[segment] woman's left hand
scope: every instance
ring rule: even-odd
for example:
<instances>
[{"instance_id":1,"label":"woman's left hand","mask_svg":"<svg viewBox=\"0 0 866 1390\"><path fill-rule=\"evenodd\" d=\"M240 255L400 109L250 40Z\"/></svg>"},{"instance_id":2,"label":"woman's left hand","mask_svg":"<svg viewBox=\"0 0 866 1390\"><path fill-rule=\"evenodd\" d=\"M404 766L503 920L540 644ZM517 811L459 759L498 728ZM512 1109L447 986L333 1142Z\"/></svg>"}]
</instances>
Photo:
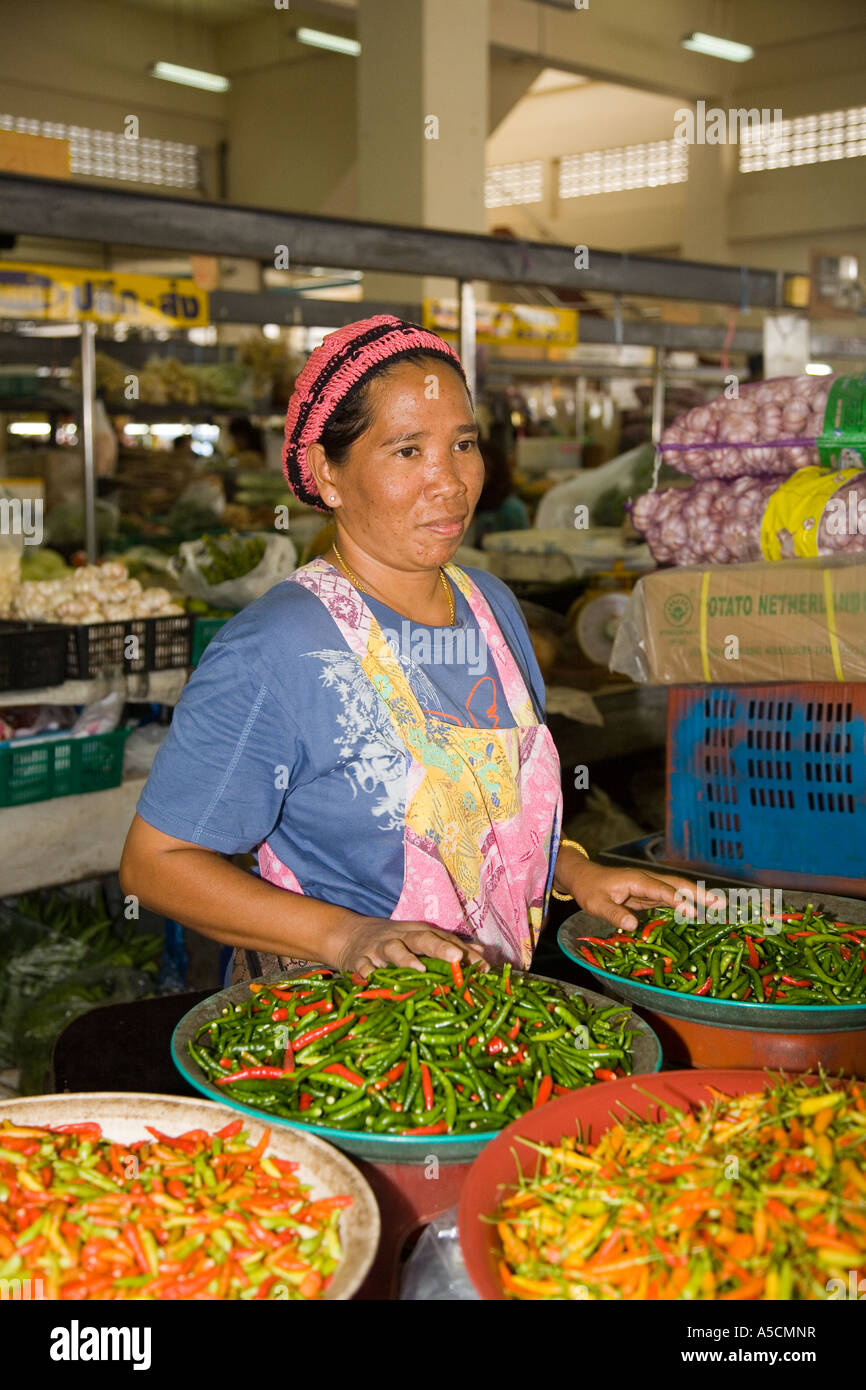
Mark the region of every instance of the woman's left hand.
<instances>
[{"instance_id":1,"label":"woman's left hand","mask_svg":"<svg viewBox=\"0 0 866 1390\"><path fill-rule=\"evenodd\" d=\"M575 872L569 888L579 906L591 914L609 922L619 930L632 931L638 926L637 918L628 909L643 910L658 906L676 907L684 901L693 905L698 899L697 887L693 882L675 875L662 875L637 869L606 867L584 860Z\"/></svg>"}]
</instances>

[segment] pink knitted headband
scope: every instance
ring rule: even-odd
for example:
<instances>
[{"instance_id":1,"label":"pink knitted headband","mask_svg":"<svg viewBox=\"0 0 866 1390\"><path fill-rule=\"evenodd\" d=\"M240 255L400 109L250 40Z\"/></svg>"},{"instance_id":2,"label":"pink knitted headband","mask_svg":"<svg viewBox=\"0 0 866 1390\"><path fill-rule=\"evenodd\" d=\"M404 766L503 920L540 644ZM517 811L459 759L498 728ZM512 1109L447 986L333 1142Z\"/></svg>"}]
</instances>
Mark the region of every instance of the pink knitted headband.
<instances>
[{"instance_id":1,"label":"pink knitted headband","mask_svg":"<svg viewBox=\"0 0 866 1390\"><path fill-rule=\"evenodd\" d=\"M385 361L422 350L426 355L443 358L463 376L463 368L455 351L439 336L415 324L387 315L381 315L345 326L328 335L307 361L297 379L286 417L283 467L289 487L300 500L321 510L327 510L306 459L308 447L319 440L331 415L350 391L372 375Z\"/></svg>"}]
</instances>

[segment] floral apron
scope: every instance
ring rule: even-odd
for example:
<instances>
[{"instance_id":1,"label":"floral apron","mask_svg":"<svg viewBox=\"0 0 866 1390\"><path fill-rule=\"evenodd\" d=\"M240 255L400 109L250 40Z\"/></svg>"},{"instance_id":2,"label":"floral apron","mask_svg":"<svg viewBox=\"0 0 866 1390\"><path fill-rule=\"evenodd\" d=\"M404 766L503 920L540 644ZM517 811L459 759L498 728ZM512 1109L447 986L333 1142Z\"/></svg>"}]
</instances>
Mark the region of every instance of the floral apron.
<instances>
[{"instance_id":1,"label":"floral apron","mask_svg":"<svg viewBox=\"0 0 866 1390\"><path fill-rule=\"evenodd\" d=\"M516 727L499 729L461 727L422 710L402 667L363 597L340 572L324 560L314 560L284 581L300 583L322 600L386 707L407 755L403 886L392 920L422 920L480 944L489 963L529 967L546 912L562 817L559 757L547 726L538 722L526 684L488 603L478 587L457 566L448 565L445 572L468 601L493 661ZM235 961L234 981L309 964L290 958L238 950ZM303 892L295 873L263 842L257 853L262 879L294 892Z\"/></svg>"}]
</instances>

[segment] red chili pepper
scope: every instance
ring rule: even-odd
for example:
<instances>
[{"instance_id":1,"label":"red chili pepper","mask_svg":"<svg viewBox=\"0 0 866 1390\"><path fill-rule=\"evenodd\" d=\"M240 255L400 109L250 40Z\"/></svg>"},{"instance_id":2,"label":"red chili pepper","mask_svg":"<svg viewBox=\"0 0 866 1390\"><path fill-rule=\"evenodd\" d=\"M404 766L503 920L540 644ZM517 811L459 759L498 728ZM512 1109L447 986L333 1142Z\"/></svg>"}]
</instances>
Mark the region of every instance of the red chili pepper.
<instances>
[{"instance_id":1,"label":"red chili pepper","mask_svg":"<svg viewBox=\"0 0 866 1390\"><path fill-rule=\"evenodd\" d=\"M581 946L579 949L581 954L591 963L598 968L601 968L600 962L594 954L586 947Z\"/></svg>"},{"instance_id":2,"label":"red chili pepper","mask_svg":"<svg viewBox=\"0 0 866 1390\"><path fill-rule=\"evenodd\" d=\"M327 1013L332 1011L333 1006L328 1000L321 1000L311 1004L299 1006L296 1011L297 1018L301 1018L308 1014L315 1012Z\"/></svg>"},{"instance_id":3,"label":"red chili pepper","mask_svg":"<svg viewBox=\"0 0 866 1390\"><path fill-rule=\"evenodd\" d=\"M708 976L703 985L695 991L695 994L699 996L703 996L707 995L712 987L712 979Z\"/></svg>"},{"instance_id":4,"label":"red chili pepper","mask_svg":"<svg viewBox=\"0 0 866 1390\"><path fill-rule=\"evenodd\" d=\"M455 988L459 990L463 987L464 979L460 961L455 961L451 963L451 971L454 982Z\"/></svg>"},{"instance_id":5,"label":"red chili pepper","mask_svg":"<svg viewBox=\"0 0 866 1390\"><path fill-rule=\"evenodd\" d=\"M502 1038L495 1034L488 1042L487 1047L487 1054L491 1056L501 1053L504 1050L506 1045Z\"/></svg>"},{"instance_id":6,"label":"red chili pepper","mask_svg":"<svg viewBox=\"0 0 866 1390\"><path fill-rule=\"evenodd\" d=\"M50 1127L52 1132L62 1134L71 1134L86 1140L95 1140L101 1138L102 1133L100 1124L92 1122L81 1122L83 1123L67 1124Z\"/></svg>"},{"instance_id":7,"label":"red chili pepper","mask_svg":"<svg viewBox=\"0 0 866 1390\"><path fill-rule=\"evenodd\" d=\"M272 1066L255 1066L236 1071L226 1076L216 1078L216 1083L224 1085L237 1080L258 1079L279 1079L288 1074L284 1068Z\"/></svg>"},{"instance_id":8,"label":"red chili pepper","mask_svg":"<svg viewBox=\"0 0 866 1390\"><path fill-rule=\"evenodd\" d=\"M243 1122L240 1118L227 1123L222 1129L216 1131L217 1137L226 1140L235 1137L241 1130L243 1126Z\"/></svg>"},{"instance_id":9,"label":"red chili pepper","mask_svg":"<svg viewBox=\"0 0 866 1390\"><path fill-rule=\"evenodd\" d=\"M133 1254L142 1273L150 1275L156 1273L151 1267L135 1226L131 1223L127 1223L122 1229L123 1237Z\"/></svg>"},{"instance_id":10,"label":"red chili pepper","mask_svg":"<svg viewBox=\"0 0 866 1390\"><path fill-rule=\"evenodd\" d=\"M758 954L752 937L749 934L746 938L747 952L750 967L756 970L759 969L760 962Z\"/></svg>"},{"instance_id":11,"label":"red chili pepper","mask_svg":"<svg viewBox=\"0 0 866 1390\"><path fill-rule=\"evenodd\" d=\"M323 1073L333 1074L338 1076L355 1086L364 1086L364 1078L349 1069L341 1063L332 1063L322 1068Z\"/></svg>"},{"instance_id":12,"label":"red chili pepper","mask_svg":"<svg viewBox=\"0 0 866 1390\"><path fill-rule=\"evenodd\" d=\"M541 1079L533 1106L533 1108L537 1108L546 1103L550 1097L553 1087L553 1081L552 1076L548 1073Z\"/></svg>"},{"instance_id":13,"label":"red chili pepper","mask_svg":"<svg viewBox=\"0 0 866 1390\"><path fill-rule=\"evenodd\" d=\"M397 993L390 989L381 988L383 989L371 989L360 992L355 998L362 999L381 999L393 1001L403 1001L409 998L417 992L416 990L411 990L405 993Z\"/></svg>"},{"instance_id":14,"label":"red chili pepper","mask_svg":"<svg viewBox=\"0 0 866 1390\"><path fill-rule=\"evenodd\" d=\"M521 1020L517 1019L510 1030L508 1030L508 1036L510 1040L515 1041L519 1033L521 1025Z\"/></svg>"},{"instance_id":15,"label":"red chili pepper","mask_svg":"<svg viewBox=\"0 0 866 1390\"><path fill-rule=\"evenodd\" d=\"M447 1132L448 1126L444 1120L435 1124L406 1129L398 1131L401 1135L414 1136L441 1134Z\"/></svg>"},{"instance_id":16,"label":"red chili pepper","mask_svg":"<svg viewBox=\"0 0 866 1390\"><path fill-rule=\"evenodd\" d=\"M642 940L647 941L652 931L655 926L663 923L664 919L654 919L646 923L640 934Z\"/></svg>"},{"instance_id":17,"label":"red chili pepper","mask_svg":"<svg viewBox=\"0 0 866 1390\"><path fill-rule=\"evenodd\" d=\"M305 1111L311 1108L313 1098L311 1093L307 1092L301 1092L299 1102L299 1111Z\"/></svg>"},{"instance_id":18,"label":"red chili pepper","mask_svg":"<svg viewBox=\"0 0 866 1390\"><path fill-rule=\"evenodd\" d=\"M404 1060L395 1065L392 1069L377 1081L373 1083L372 1089L377 1090L385 1089L388 1085L399 1080L405 1070L406 1064Z\"/></svg>"},{"instance_id":19,"label":"red chili pepper","mask_svg":"<svg viewBox=\"0 0 866 1390\"><path fill-rule=\"evenodd\" d=\"M594 1076L597 1081L614 1081L618 1078L616 1072L605 1068L598 1068L594 1070Z\"/></svg>"},{"instance_id":20,"label":"red chili pepper","mask_svg":"<svg viewBox=\"0 0 866 1390\"><path fill-rule=\"evenodd\" d=\"M452 987L444 984L438 984L432 991L432 996L449 994Z\"/></svg>"},{"instance_id":21,"label":"red chili pepper","mask_svg":"<svg viewBox=\"0 0 866 1390\"><path fill-rule=\"evenodd\" d=\"M475 1002L468 988L465 988L462 996L465 1002L471 1007L475 1007Z\"/></svg>"},{"instance_id":22,"label":"red chili pepper","mask_svg":"<svg viewBox=\"0 0 866 1390\"><path fill-rule=\"evenodd\" d=\"M285 1001L289 1001L301 997L297 991L283 990L275 986L269 986L269 992L276 998Z\"/></svg>"},{"instance_id":23,"label":"red chili pepper","mask_svg":"<svg viewBox=\"0 0 866 1390\"><path fill-rule=\"evenodd\" d=\"M281 1007L274 1010L271 1016L272 1021L277 1022L286 1020L288 1016L288 1009L285 1007Z\"/></svg>"},{"instance_id":24,"label":"red chili pepper","mask_svg":"<svg viewBox=\"0 0 866 1390\"><path fill-rule=\"evenodd\" d=\"M336 1019L311 1030L294 1040L293 1047L296 1054L311 1043L350 1022L354 1022L357 1016L353 1013L349 1013L342 1018Z\"/></svg>"},{"instance_id":25,"label":"red chili pepper","mask_svg":"<svg viewBox=\"0 0 866 1390\"><path fill-rule=\"evenodd\" d=\"M580 941L589 942L595 945L608 947L612 940L621 939L631 941L634 939L630 936L625 936L621 938L615 937L605 939L592 936L583 936L579 938Z\"/></svg>"},{"instance_id":26,"label":"red chili pepper","mask_svg":"<svg viewBox=\"0 0 866 1390\"><path fill-rule=\"evenodd\" d=\"M366 982L366 977L358 972L352 972L350 977L353 984L363 986Z\"/></svg>"},{"instance_id":27,"label":"red chili pepper","mask_svg":"<svg viewBox=\"0 0 866 1390\"><path fill-rule=\"evenodd\" d=\"M434 1105L434 1093L429 1069L426 1065L422 1063L420 1068L425 1110L432 1110Z\"/></svg>"},{"instance_id":28,"label":"red chili pepper","mask_svg":"<svg viewBox=\"0 0 866 1390\"><path fill-rule=\"evenodd\" d=\"M654 972L651 967L641 967L632 971L632 978L636 978L646 976L652 976Z\"/></svg>"},{"instance_id":29,"label":"red chili pepper","mask_svg":"<svg viewBox=\"0 0 866 1390\"><path fill-rule=\"evenodd\" d=\"M783 974L781 977L781 982L790 986L793 986L809 988L811 986L811 982L807 980L798 980L791 975Z\"/></svg>"}]
</instances>

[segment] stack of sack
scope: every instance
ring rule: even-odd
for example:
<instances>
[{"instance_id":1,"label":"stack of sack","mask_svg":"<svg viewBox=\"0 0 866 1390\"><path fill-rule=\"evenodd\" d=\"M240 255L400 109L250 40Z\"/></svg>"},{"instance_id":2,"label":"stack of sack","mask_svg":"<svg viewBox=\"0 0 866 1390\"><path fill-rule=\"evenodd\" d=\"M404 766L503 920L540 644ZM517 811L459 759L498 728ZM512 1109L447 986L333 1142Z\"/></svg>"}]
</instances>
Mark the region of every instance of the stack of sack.
<instances>
[{"instance_id":1,"label":"stack of sack","mask_svg":"<svg viewBox=\"0 0 866 1390\"><path fill-rule=\"evenodd\" d=\"M720 564L866 551L866 445L861 431L849 448L839 423L842 418L842 387L848 404L860 390L866 400L866 379L803 376L771 380L741 388L733 399L723 395L684 414L663 432L659 448L663 461L694 480L691 485L652 490L639 498L631 509L632 523L645 536L655 561L665 564ZM837 441L832 467L826 467L828 439Z\"/></svg>"}]
</instances>

